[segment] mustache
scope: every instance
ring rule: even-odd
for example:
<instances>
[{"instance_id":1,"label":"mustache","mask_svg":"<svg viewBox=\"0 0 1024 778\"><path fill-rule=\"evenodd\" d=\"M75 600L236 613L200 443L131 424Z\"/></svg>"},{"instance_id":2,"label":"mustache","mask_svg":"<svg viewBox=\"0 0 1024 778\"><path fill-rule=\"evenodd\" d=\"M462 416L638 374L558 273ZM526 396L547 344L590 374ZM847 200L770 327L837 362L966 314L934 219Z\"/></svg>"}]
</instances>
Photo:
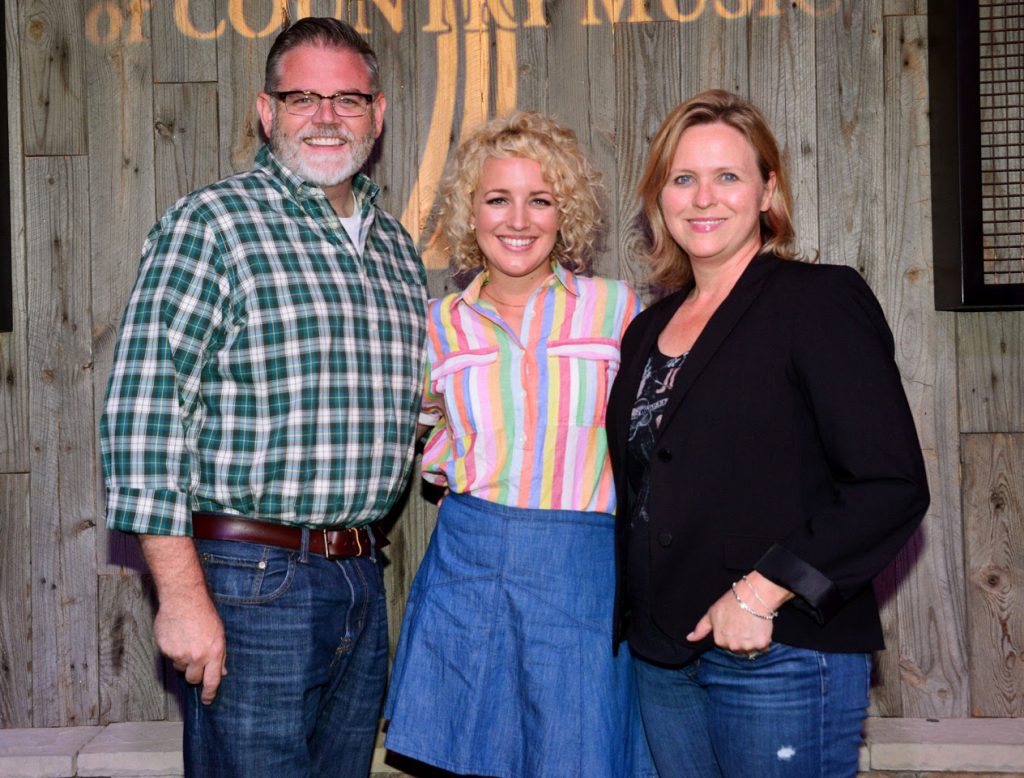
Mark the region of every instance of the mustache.
<instances>
[{"instance_id":1,"label":"mustache","mask_svg":"<svg viewBox=\"0 0 1024 778\"><path fill-rule=\"evenodd\" d=\"M301 130L294 135L295 140L302 141L308 138L338 138L354 144L356 139L353 133L341 125L322 123L324 124L315 124L311 127Z\"/></svg>"}]
</instances>

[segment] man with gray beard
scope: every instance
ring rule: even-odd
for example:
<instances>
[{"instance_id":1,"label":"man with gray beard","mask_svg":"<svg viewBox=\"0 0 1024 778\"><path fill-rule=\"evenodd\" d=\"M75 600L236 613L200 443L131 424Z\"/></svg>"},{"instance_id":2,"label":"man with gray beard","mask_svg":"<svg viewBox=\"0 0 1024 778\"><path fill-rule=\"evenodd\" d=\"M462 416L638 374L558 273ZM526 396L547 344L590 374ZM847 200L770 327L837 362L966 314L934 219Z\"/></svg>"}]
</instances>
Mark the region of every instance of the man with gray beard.
<instances>
[{"instance_id":1,"label":"man with gray beard","mask_svg":"<svg viewBox=\"0 0 1024 778\"><path fill-rule=\"evenodd\" d=\"M374 524L392 510L409 477L419 404L425 328L425 273L409 234L374 202L379 188L360 172L381 130L385 109L375 53L350 26L332 18L306 18L283 30L270 49L257 109L269 144L260 150L251 170L190 193L173 206L153 228L143 249L139 274L122 321L100 429L109 527L137 534L157 587L159 606L154 628L157 643L179 671L185 694L184 741L186 776L360 776L368 773L387 666L387 629L379 550L386 541Z\"/></svg>"}]
</instances>

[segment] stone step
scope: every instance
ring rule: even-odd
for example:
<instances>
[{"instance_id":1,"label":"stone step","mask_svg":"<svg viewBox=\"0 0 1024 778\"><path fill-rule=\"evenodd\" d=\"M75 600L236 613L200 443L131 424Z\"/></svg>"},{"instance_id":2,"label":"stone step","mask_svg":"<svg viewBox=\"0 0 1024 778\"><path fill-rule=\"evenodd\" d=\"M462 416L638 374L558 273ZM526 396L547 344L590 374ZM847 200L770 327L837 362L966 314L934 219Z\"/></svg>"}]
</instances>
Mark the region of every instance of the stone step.
<instances>
[{"instance_id":1,"label":"stone step","mask_svg":"<svg viewBox=\"0 0 1024 778\"><path fill-rule=\"evenodd\" d=\"M91 727L0 730L0 778L179 778L184 774L181 750L182 722L130 722ZM405 774L385 764L386 750L380 746L375 752L369 778L405 778Z\"/></svg>"},{"instance_id":2,"label":"stone step","mask_svg":"<svg viewBox=\"0 0 1024 778\"><path fill-rule=\"evenodd\" d=\"M181 722L136 722L90 727L0 730L0 778L177 778L183 774L181 752ZM1024 778L1024 719L872 719L866 723L866 742L861 754L861 767L864 776L917 775L933 773ZM407 775L384 763L385 749L377 747L369 778L402 778Z\"/></svg>"}]
</instances>

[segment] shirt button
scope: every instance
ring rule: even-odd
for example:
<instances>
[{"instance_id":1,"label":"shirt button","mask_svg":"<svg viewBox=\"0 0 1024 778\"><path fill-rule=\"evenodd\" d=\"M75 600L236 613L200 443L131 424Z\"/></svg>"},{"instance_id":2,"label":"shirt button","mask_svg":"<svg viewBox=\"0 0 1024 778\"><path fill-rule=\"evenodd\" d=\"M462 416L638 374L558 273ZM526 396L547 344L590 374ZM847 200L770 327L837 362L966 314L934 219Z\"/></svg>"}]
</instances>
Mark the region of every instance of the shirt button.
<instances>
[{"instance_id":1,"label":"shirt button","mask_svg":"<svg viewBox=\"0 0 1024 778\"><path fill-rule=\"evenodd\" d=\"M662 462L668 463L672 460L672 455L670 451L664 448L658 450L657 454L657 458Z\"/></svg>"},{"instance_id":2,"label":"shirt button","mask_svg":"<svg viewBox=\"0 0 1024 778\"><path fill-rule=\"evenodd\" d=\"M666 548L670 546L672 542L673 538L670 533L660 533L658 537L658 542L660 546Z\"/></svg>"}]
</instances>

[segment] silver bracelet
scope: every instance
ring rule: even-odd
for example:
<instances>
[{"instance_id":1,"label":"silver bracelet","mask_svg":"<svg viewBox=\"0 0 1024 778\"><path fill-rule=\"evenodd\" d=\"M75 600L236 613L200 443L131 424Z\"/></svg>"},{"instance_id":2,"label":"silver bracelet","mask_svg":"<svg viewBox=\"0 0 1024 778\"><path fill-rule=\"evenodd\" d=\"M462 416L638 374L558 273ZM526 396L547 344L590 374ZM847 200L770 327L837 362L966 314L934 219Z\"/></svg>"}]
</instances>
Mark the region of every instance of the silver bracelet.
<instances>
[{"instance_id":1,"label":"silver bracelet","mask_svg":"<svg viewBox=\"0 0 1024 778\"><path fill-rule=\"evenodd\" d=\"M766 620L774 620L778 615L777 611L772 611L768 614L761 613L750 607L739 595L737 589L737 582L732 582L731 587L733 595L740 608L744 611L758 618Z\"/></svg>"},{"instance_id":2,"label":"silver bracelet","mask_svg":"<svg viewBox=\"0 0 1024 778\"><path fill-rule=\"evenodd\" d=\"M752 592L754 597L761 606L770 613L777 616L777 610L774 610L766 604L757 591L755 587L751 584L746 575L742 575L741 579L748 587Z\"/></svg>"}]
</instances>

